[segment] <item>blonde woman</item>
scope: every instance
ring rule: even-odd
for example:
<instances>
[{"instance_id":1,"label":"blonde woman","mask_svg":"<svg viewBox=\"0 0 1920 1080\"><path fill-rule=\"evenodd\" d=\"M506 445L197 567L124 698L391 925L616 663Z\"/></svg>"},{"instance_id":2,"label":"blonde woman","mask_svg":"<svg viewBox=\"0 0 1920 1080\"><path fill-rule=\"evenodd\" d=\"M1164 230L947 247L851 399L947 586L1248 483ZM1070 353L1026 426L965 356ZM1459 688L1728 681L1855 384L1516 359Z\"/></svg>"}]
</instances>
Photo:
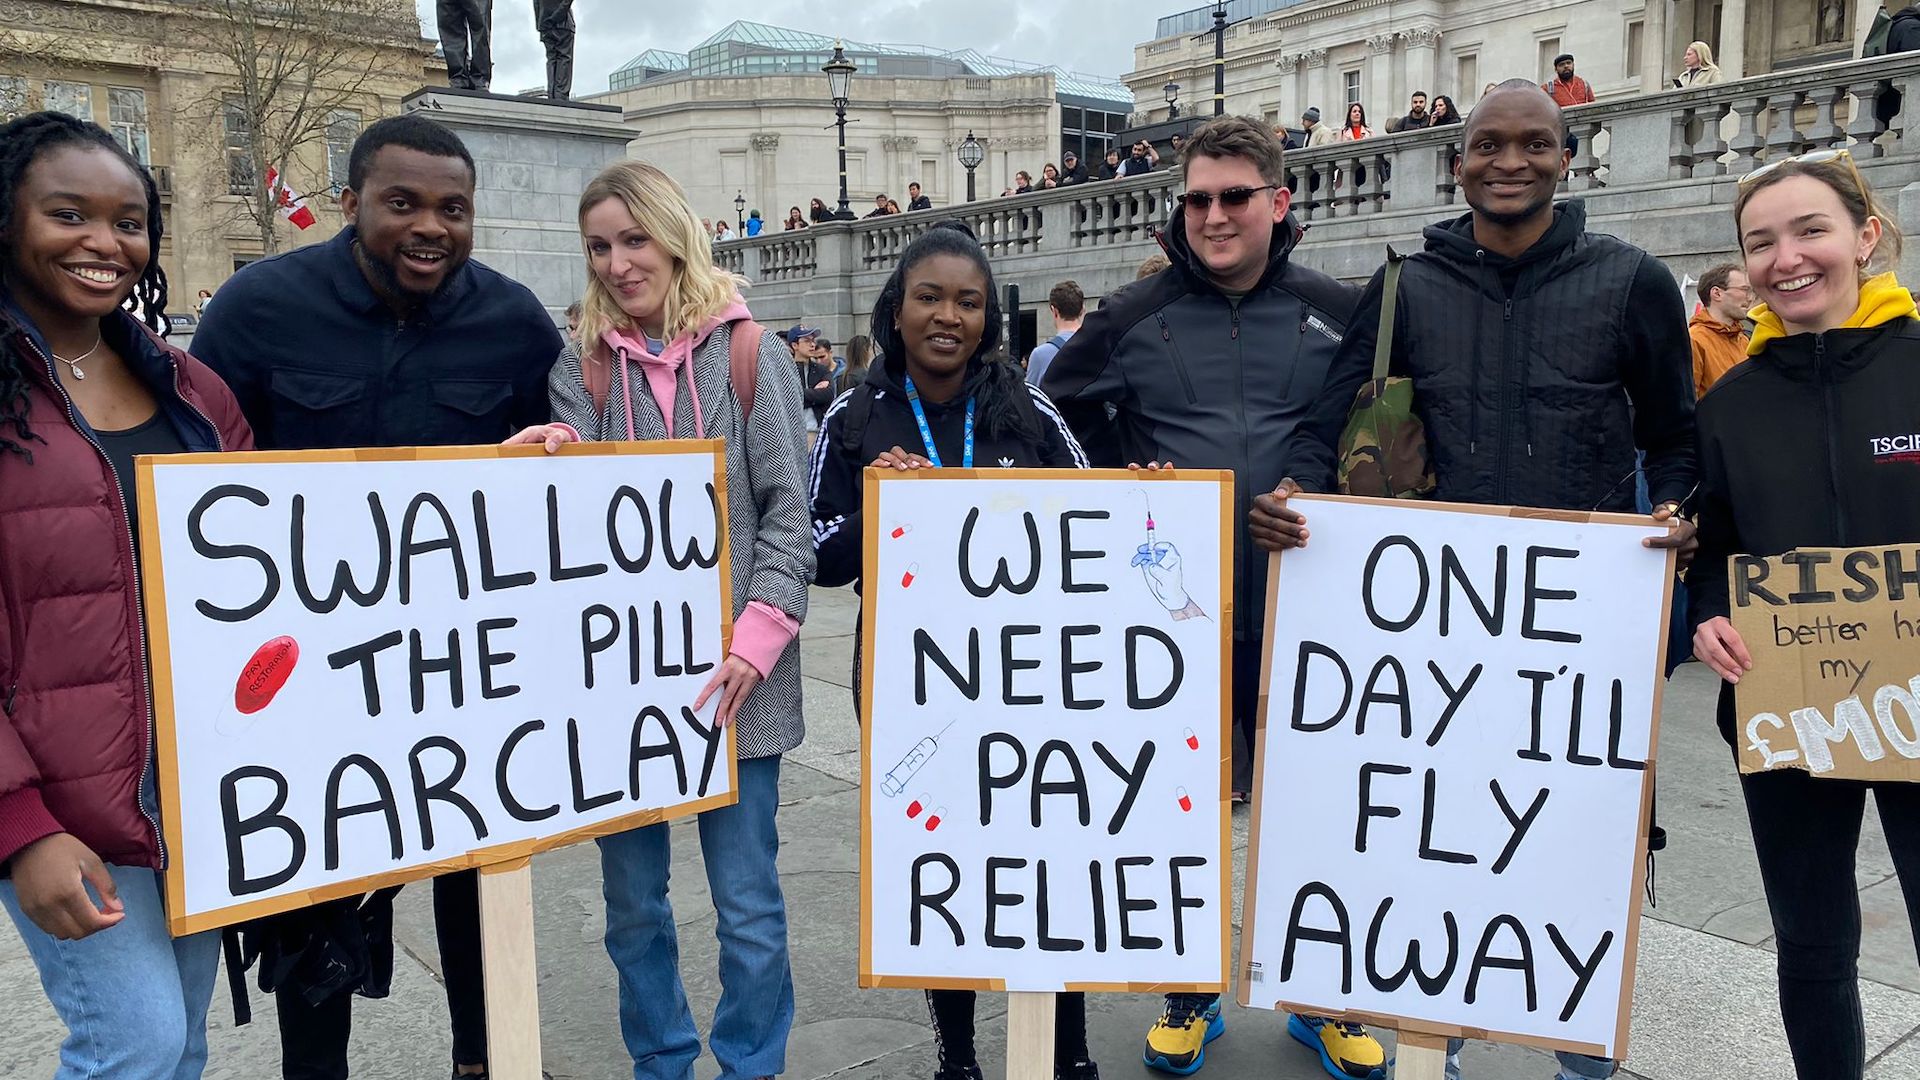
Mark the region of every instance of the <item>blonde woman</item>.
<instances>
[{"instance_id":1,"label":"blonde woman","mask_svg":"<svg viewBox=\"0 0 1920 1080\"><path fill-rule=\"evenodd\" d=\"M1721 70L1715 65L1711 48L1705 41L1693 41L1683 53L1683 71L1671 81L1676 88L1689 88L1716 84L1722 80Z\"/></svg>"},{"instance_id":2,"label":"blonde woman","mask_svg":"<svg viewBox=\"0 0 1920 1080\"><path fill-rule=\"evenodd\" d=\"M733 335L756 327L738 293L746 281L715 267L698 220L678 183L647 163L623 160L606 168L588 185L579 202L579 221L589 268L579 345L564 348L549 380L555 424L526 429L511 441L548 445L575 440L725 438L734 628L730 652L695 704L717 697L719 723L731 725L739 756L737 805L700 814L697 827L718 924L721 993L708 1045L726 1078L781 1074L794 1005L784 904L776 870L778 785L781 757L803 740L797 632L804 617L814 561L806 492L801 391L788 350L770 332L758 331L754 389L735 385L730 357ZM618 974L621 1028L639 1079L688 1077L702 1047L682 986L672 910L668 899L669 825L659 824L600 839L607 920L605 943Z\"/></svg>"}]
</instances>

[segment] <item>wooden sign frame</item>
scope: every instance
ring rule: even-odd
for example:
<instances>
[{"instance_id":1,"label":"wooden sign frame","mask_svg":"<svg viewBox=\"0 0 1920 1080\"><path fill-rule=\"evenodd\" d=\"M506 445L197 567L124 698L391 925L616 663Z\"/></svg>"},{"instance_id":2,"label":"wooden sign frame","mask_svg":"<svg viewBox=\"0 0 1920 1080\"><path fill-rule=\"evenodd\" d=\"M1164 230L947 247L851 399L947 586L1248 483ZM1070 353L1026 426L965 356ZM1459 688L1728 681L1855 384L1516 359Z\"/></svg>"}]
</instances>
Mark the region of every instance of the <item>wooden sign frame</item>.
<instances>
[{"instance_id":1,"label":"wooden sign frame","mask_svg":"<svg viewBox=\"0 0 1920 1080\"><path fill-rule=\"evenodd\" d=\"M1655 657L1648 753L1641 783L1640 810L1622 951L1622 974L1614 1057L1624 1061L1627 1052L1641 913L1647 869L1647 842L1656 782L1658 741L1666 677L1663 668L1671 620L1662 614ZM1599 1045L1473 1028L1384 1013L1331 1009L1303 1002L1278 1002L1275 1010L1349 1020L1397 1031L1415 1052L1410 1057L1417 1070L1437 1078L1444 1063L1444 1040L1458 1038L1502 1042L1603 1057L1607 1049ZM1265 778L1265 753L1272 661L1270 648L1262 653L1258 707L1254 808L1249 837L1248 873L1244 908L1238 1002L1249 1007L1253 948L1256 936L1258 866ZM1355 504L1484 515L1499 518L1649 527L1656 524L1648 516L1348 496L1299 494L1288 501L1310 519L1314 502ZM1263 641L1271 642L1278 620L1277 599L1284 554L1270 554ZM1675 552L1667 550L1661 611L1670 611L1675 581Z\"/></svg>"}]
</instances>

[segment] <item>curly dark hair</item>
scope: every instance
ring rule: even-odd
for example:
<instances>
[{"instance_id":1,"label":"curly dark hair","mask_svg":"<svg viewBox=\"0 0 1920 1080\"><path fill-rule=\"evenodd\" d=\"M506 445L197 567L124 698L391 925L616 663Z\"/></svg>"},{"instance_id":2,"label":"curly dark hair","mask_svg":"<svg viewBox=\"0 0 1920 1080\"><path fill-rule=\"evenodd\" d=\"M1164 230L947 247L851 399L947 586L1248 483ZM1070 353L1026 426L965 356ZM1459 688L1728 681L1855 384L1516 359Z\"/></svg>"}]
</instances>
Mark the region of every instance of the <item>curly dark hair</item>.
<instances>
[{"instance_id":1,"label":"curly dark hair","mask_svg":"<svg viewBox=\"0 0 1920 1080\"><path fill-rule=\"evenodd\" d=\"M894 321L905 299L905 283L911 270L924 260L941 255L955 255L975 263L985 278L985 323L982 336L969 362L968 387L977 404L981 429L987 435L1011 434L1023 438L1037 437L1026 411L1017 406L1015 394L1027 394L1024 374L1015 364L991 358L1002 337L1002 309L989 260L969 227L959 220L948 220L934 224L908 245L875 303L871 320L871 336L876 353L888 363L905 364L905 344Z\"/></svg>"},{"instance_id":2,"label":"curly dark hair","mask_svg":"<svg viewBox=\"0 0 1920 1080\"><path fill-rule=\"evenodd\" d=\"M143 319L158 334L166 331L167 280L157 256L164 230L159 193L150 173L109 132L95 124L60 113L45 111L23 116L0 126L0 251L16 248L14 232L17 195L31 166L50 151L67 146L107 150L121 160L140 178L147 196L147 230L151 256L126 305ZM0 308L0 452L18 453L30 463L33 457L26 443L42 440L28 425L26 366L32 359L19 348L25 330ZM0 275L12 268L0 267Z\"/></svg>"}]
</instances>

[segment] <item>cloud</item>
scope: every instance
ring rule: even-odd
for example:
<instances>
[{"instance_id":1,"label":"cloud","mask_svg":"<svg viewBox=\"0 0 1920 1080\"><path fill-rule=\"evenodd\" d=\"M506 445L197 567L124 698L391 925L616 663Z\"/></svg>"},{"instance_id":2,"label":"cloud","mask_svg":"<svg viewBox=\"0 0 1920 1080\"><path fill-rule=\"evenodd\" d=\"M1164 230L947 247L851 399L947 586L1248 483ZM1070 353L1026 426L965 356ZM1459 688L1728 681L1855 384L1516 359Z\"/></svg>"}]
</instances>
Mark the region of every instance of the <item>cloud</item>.
<instances>
[{"instance_id":1,"label":"cloud","mask_svg":"<svg viewBox=\"0 0 1920 1080\"><path fill-rule=\"evenodd\" d=\"M1078 8L1021 0L871 0L855 6L843 0L769 0L728 10L711 5L641 3L635 0L576 0L577 41L575 91L579 95L605 91L610 72L650 47L684 52L737 18L868 42L939 45L1116 78L1132 70L1134 45L1152 37L1156 18L1197 4L1197 0L1107 0ZM533 20L533 0L494 0L494 89L505 94L545 85L545 63ZM425 34L437 38L433 0L417 0Z\"/></svg>"}]
</instances>

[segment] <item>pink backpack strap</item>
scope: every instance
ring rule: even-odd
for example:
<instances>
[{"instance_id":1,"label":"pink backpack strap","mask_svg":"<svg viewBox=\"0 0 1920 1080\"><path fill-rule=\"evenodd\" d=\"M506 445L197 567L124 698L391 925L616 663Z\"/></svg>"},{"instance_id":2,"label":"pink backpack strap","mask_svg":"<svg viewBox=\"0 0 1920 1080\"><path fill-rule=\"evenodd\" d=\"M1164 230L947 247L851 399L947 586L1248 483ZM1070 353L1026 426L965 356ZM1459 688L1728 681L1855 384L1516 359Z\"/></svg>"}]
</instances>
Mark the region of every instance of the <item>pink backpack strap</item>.
<instances>
[{"instance_id":1,"label":"pink backpack strap","mask_svg":"<svg viewBox=\"0 0 1920 1080\"><path fill-rule=\"evenodd\" d=\"M757 385L759 354L764 328L752 319L741 319L730 324L730 375L735 397L739 403L743 422L751 416Z\"/></svg>"}]
</instances>

